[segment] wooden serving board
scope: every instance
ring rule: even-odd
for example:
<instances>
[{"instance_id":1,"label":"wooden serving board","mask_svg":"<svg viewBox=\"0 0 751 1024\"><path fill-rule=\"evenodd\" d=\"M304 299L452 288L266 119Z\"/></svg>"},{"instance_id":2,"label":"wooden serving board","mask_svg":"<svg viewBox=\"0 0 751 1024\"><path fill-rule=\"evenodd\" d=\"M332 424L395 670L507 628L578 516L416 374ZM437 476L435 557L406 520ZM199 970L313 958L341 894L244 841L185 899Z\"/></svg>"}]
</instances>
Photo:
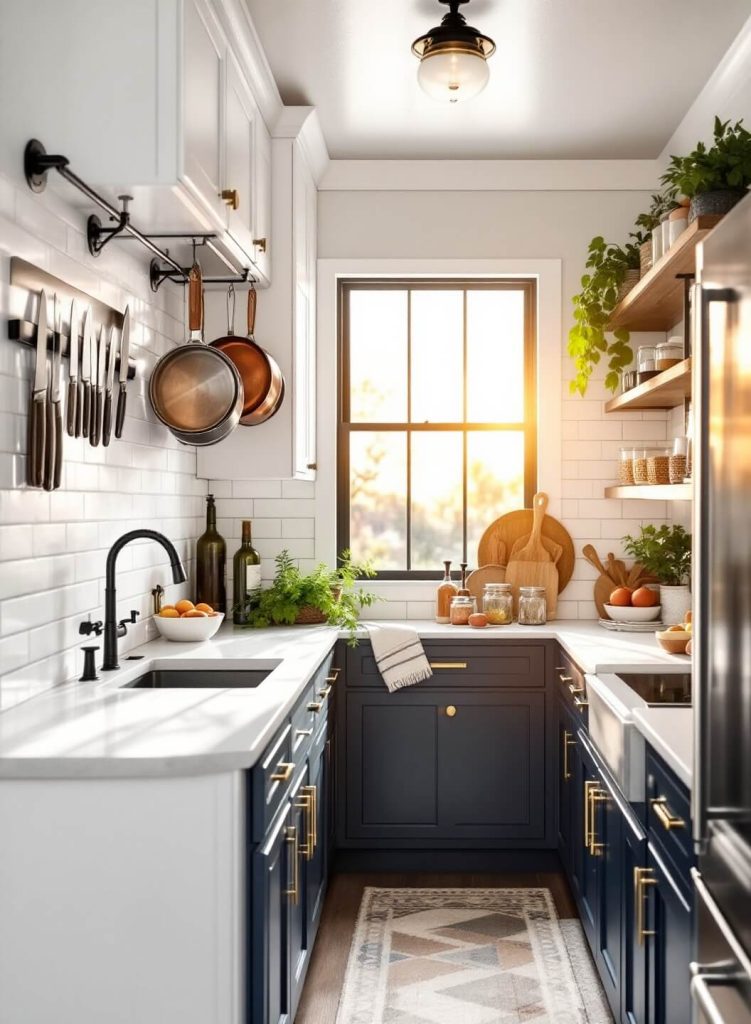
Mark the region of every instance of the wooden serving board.
<instances>
[{"instance_id":1,"label":"wooden serving board","mask_svg":"<svg viewBox=\"0 0 751 1024\"><path fill-rule=\"evenodd\" d=\"M511 552L515 543L531 534L534 512L530 509L522 509L507 514L494 521L485 531L479 543L477 563L481 566L506 561L497 557L499 545L503 543L505 552ZM556 565L558 573L558 593L562 591L568 583L573 573L575 561L575 551L573 542L567 530L558 520L549 515L545 515L542 528L542 542ZM560 556L556 562L556 544L562 548Z\"/></svg>"},{"instance_id":2,"label":"wooden serving board","mask_svg":"<svg viewBox=\"0 0 751 1024\"><path fill-rule=\"evenodd\" d=\"M467 589L469 589L471 595L476 598L478 611L482 611L482 600L485 584L490 583L504 583L506 580L506 567L503 565L484 565L475 570L468 575L466 582Z\"/></svg>"}]
</instances>

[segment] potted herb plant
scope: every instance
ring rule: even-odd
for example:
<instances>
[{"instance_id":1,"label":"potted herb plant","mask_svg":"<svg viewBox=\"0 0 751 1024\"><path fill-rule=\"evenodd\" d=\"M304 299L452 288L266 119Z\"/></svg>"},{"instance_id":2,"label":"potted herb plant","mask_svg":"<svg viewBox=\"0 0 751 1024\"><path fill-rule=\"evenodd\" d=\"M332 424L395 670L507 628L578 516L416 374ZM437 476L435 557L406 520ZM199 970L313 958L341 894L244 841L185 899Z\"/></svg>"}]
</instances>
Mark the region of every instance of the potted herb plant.
<instances>
[{"instance_id":1,"label":"potted herb plant","mask_svg":"<svg viewBox=\"0 0 751 1024\"><path fill-rule=\"evenodd\" d=\"M625 551L643 566L645 571L660 581L661 620L668 625L682 622L691 605L689 586L691 567L691 535L681 526L664 524L659 527L649 525L641 527L640 537L625 536L623 542Z\"/></svg>"},{"instance_id":2,"label":"potted herb plant","mask_svg":"<svg viewBox=\"0 0 751 1024\"><path fill-rule=\"evenodd\" d=\"M702 214L724 215L743 197L751 184L751 134L743 126L742 119L733 124L715 117L713 136L713 145L708 148L703 142L699 142L693 151L685 156L672 156L668 168L661 179L674 196L683 195L690 199L689 224Z\"/></svg>"},{"instance_id":3,"label":"potted herb plant","mask_svg":"<svg viewBox=\"0 0 751 1024\"><path fill-rule=\"evenodd\" d=\"M630 275L632 287L638 280L639 268L639 246L632 241L624 247L606 242L603 237L597 236L590 241L586 263L587 271L581 279L582 291L573 297L575 325L569 330L568 351L575 364L575 377L570 383L570 392L585 395L590 376L603 357L608 359L605 386L613 392L617 389L621 371L633 361L633 351L628 344L629 332L623 328L612 331L612 340L605 336L610 315L625 293L624 288Z\"/></svg>"},{"instance_id":4,"label":"potted herb plant","mask_svg":"<svg viewBox=\"0 0 751 1024\"><path fill-rule=\"evenodd\" d=\"M349 644L357 644L356 632L359 614L362 608L372 606L378 599L376 595L363 590L357 585L362 578L371 578L376 574L370 564L353 562L350 551L344 551L339 560L339 566L334 569L320 562L310 574L303 574L286 549L276 556L276 573L270 587L256 592L249 598L248 625L257 628L279 625L308 624L327 624L349 630Z\"/></svg>"},{"instance_id":5,"label":"potted herb plant","mask_svg":"<svg viewBox=\"0 0 751 1024\"><path fill-rule=\"evenodd\" d=\"M678 205L667 193L658 193L651 196L652 201L648 211L640 215L636 220L635 225L639 232L630 236L636 239L640 237L644 239L639 243L641 276L645 275L663 254L661 222L665 214Z\"/></svg>"}]
</instances>

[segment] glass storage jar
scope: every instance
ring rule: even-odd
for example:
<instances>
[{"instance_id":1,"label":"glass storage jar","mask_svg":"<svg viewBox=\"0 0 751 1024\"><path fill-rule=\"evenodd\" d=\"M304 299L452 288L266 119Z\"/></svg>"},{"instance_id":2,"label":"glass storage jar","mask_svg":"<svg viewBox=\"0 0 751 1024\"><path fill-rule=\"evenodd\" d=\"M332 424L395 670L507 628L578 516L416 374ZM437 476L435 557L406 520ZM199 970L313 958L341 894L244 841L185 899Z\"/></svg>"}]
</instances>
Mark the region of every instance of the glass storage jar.
<instances>
[{"instance_id":1,"label":"glass storage jar","mask_svg":"<svg viewBox=\"0 0 751 1024\"><path fill-rule=\"evenodd\" d=\"M678 437L674 439L673 450L669 458L669 483L674 484L683 483L687 476L688 466L688 439L684 437Z\"/></svg>"},{"instance_id":2,"label":"glass storage jar","mask_svg":"<svg viewBox=\"0 0 751 1024\"><path fill-rule=\"evenodd\" d=\"M657 345L655 349L655 367L657 371L663 371L677 364L683 360L684 354L684 348L681 339L672 338Z\"/></svg>"},{"instance_id":3,"label":"glass storage jar","mask_svg":"<svg viewBox=\"0 0 751 1024\"><path fill-rule=\"evenodd\" d=\"M469 616L476 612L476 600L473 596L459 595L452 599L450 607L450 621L452 625L469 625Z\"/></svg>"},{"instance_id":4,"label":"glass storage jar","mask_svg":"<svg viewBox=\"0 0 751 1024\"><path fill-rule=\"evenodd\" d=\"M633 463L634 455L634 450L630 448L621 448L619 452L618 473L618 485L632 485L634 482Z\"/></svg>"},{"instance_id":5,"label":"glass storage jar","mask_svg":"<svg viewBox=\"0 0 751 1024\"><path fill-rule=\"evenodd\" d=\"M653 484L664 485L670 482L669 468L670 456L670 451L666 449L664 450L657 450L649 452L647 459L647 475L649 484Z\"/></svg>"},{"instance_id":6,"label":"glass storage jar","mask_svg":"<svg viewBox=\"0 0 751 1024\"><path fill-rule=\"evenodd\" d=\"M646 484L648 481L648 473L647 462L649 452L645 449L634 449L633 454L632 466L633 474L633 480L634 484Z\"/></svg>"},{"instance_id":7,"label":"glass storage jar","mask_svg":"<svg viewBox=\"0 0 751 1024\"><path fill-rule=\"evenodd\" d=\"M501 583L489 583L484 586L483 599L483 611L486 615L490 625L497 625L510 624L513 619L513 597L511 584Z\"/></svg>"},{"instance_id":8,"label":"glass storage jar","mask_svg":"<svg viewBox=\"0 0 751 1024\"><path fill-rule=\"evenodd\" d=\"M519 590L518 613L518 624L523 625L544 625L546 621L547 610L546 603L546 592L544 587L534 586L521 586Z\"/></svg>"}]
</instances>

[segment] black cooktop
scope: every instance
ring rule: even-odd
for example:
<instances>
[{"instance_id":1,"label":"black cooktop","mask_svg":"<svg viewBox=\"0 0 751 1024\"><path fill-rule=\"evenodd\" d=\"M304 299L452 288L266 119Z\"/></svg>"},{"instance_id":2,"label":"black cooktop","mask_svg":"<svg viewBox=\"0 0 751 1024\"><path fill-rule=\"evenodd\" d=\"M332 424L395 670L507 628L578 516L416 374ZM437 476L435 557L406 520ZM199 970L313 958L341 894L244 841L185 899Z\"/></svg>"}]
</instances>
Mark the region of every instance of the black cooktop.
<instances>
[{"instance_id":1,"label":"black cooktop","mask_svg":"<svg viewBox=\"0 0 751 1024\"><path fill-rule=\"evenodd\" d=\"M674 674L664 673L618 673L618 677L630 687L651 706L674 705L691 705L691 675L687 673L678 673Z\"/></svg>"}]
</instances>

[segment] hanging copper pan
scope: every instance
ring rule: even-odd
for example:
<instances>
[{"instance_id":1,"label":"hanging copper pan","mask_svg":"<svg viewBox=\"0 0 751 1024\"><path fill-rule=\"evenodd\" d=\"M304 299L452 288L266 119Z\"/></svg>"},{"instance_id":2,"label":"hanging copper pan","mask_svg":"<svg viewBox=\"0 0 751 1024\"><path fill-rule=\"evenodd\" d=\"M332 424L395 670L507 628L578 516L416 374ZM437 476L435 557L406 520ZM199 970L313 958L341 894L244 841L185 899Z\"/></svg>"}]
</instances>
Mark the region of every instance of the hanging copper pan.
<instances>
[{"instance_id":1,"label":"hanging copper pan","mask_svg":"<svg viewBox=\"0 0 751 1024\"><path fill-rule=\"evenodd\" d=\"M211 345L227 356L234 363L242 379L244 394L244 402L240 425L256 425L266 421L277 412L284 398L284 378L278 365L272 356L255 341L254 336L257 296L255 289L251 287L248 293L248 335L245 339L234 334L234 292L228 293L228 334L213 341Z\"/></svg>"}]
</instances>

